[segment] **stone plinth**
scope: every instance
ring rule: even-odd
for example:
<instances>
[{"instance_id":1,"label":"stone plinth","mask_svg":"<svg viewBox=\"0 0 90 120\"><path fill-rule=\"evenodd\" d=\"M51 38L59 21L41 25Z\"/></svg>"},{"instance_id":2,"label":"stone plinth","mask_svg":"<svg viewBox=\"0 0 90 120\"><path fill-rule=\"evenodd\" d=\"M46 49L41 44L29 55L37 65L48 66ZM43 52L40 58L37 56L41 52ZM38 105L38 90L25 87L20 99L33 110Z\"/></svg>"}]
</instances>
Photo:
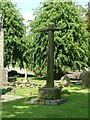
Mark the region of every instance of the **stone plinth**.
<instances>
[{"instance_id":1,"label":"stone plinth","mask_svg":"<svg viewBox=\"0 0 90 120\"><path fill-rule=\"evenodd\" d=\"M55 87L51 88L41 87L43 88L39 88L38 93L38 97L39 99L52 100L60 99L61 97L61 88Z\"/></svg>"},{"instance_id":2,"label":"stone plinth","mask_svg":"<svg viewBox=\"0 0 90 120\"><path fill-rule=\"evenodd\" d=\"M32 104L39 104L52 105L58 105L64 102L65 100L64 101L61 97L61 88L59 87L51 87L53 88L41 87L43 88L39 88L38 93L38 98L31 99L30 102Z\"/></svg>"}]
</instances>

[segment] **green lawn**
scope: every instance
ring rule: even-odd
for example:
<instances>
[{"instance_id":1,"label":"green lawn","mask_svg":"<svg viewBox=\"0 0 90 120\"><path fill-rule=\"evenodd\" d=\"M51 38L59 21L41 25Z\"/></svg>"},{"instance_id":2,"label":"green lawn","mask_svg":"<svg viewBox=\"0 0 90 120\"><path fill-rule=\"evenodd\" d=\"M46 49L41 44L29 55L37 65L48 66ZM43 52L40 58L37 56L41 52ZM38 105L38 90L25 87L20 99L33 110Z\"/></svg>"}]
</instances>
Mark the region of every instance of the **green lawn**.
<instances>
[{"instance_id":1,"label":"green lawn","mask_svg":"<svg viewBox=\"0 0 90 120\"><path fill-rule=\"evenodd\" d=\"M66 102L59 105L52 105L54 106L48 105L31 105L29 99L37 96L38 90L38 86L37 86L34 88L28 88L24 86L22 88L18 87L14 88L16 92L17 93L7 93L10 94L20 95L24 97L24 98L18 100L14 100L2 103L3 107L2 108L2 117L5 118L88 118L88 93L84 91L88 90L87 89L83 89L81 86L77 85L73 85L70 87L64 88L63 91L66 90L68 90L68 92L64 94L62 94L62 98L66 100ZM32 82L35 82L42 85L45 83L45 80L40 79L36 78L30 78L31 83Z\"/></svg>"}]
</instances>

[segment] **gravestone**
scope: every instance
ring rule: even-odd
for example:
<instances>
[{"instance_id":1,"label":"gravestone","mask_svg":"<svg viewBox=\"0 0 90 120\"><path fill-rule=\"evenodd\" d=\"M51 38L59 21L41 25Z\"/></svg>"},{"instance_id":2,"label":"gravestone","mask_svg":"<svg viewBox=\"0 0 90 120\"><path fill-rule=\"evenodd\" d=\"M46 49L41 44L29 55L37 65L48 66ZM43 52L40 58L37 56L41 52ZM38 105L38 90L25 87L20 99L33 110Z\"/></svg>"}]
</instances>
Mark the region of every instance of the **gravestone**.
<instances>
[{"instance_id":1,"label":"gravestone","mask_svg":"<svg viewBox=\"0 0 90 120\"><path fill-rule=\"evenodd\" d=\"M62 76L60 82L63 87L68 87L70 84L70 79L66 73L63 77Z\"/></svg>"},{"instance_id":2,"label":"gravestone","mask_svg":"<svg viewBox=\"0 0 90 120\"><path fill-rule=\"evenodd\" d=\"M4 51L4 36L3 27L2 16L0 14L0 83L6 83L7 82L8 74L7 70L3 67L4 65L4 53L3 55Z\"/></svg>"},{"instance_id":3,"label":"gravestone","mask_svg":"<svg viewBox=\"0 0 90 120\"><path fill-rule=\"evenodd\" d=\"M82 84L83 87L90 87L90 66L88 69L81 74Z\"/></svg>"},{"instance_id":4,"label":"gravestone","mask_svg":"<svg viewBox=\"0 0 90 120\"><path fill-rule=\"evenodd\" d=\"M61 97L61 88L59 87L55 87L54 84L54 31L58 31L61 29L59 28L54 28L54 26L55 25L51 24L47 27L49 28L38 30L41 32L48 32L48 53L47 68L47 75L46 86L45 86L41 88L39 88L38 95L39 99L54 100L60 99Z\"/></svg>"}]
</instances>

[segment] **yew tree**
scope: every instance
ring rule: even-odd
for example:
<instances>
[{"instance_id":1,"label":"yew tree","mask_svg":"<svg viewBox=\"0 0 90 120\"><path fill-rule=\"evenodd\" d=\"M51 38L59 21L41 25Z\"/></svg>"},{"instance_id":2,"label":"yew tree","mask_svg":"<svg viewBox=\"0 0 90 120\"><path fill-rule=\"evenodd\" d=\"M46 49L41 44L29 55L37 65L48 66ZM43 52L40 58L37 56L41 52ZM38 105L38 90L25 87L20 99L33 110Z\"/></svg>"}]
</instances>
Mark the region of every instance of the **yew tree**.
<instances>
[{"instance_id":1,"label":"yew tree","mask_svg":"<svg viewBox=\"0 0 90 120\"><path fill-rule=\"evenodd\" d=\"M31 63L31 67L36 73L40 75L44 75L46 74L47 64L47 53L48 41L48 37L46 32L42 33L38 31L39 29L46 28L50 23L54 23L54 26L57 27L63 27L64 29L60 31L56 31L54 34L54 69L55 75L61 75L66 73L70 70L75 70L79 69L79 70L84 68L87 66L88 58L88 41L87 32L85 28L85 24L84 24L82 12L80 7L78 6L73 2L56 2L52 0L52 2L42 2L40 6L35 10L34 14L35 18L34 21L30 21L30 26L31 30L30 32L31 38L31 43L32 47L31 51L32 57Z\"/></svg>"},{"instance_id":2,"label":"yew tree","mask_svg":"<svg viewBox=\"0 0 90 120\"><path fill-rule=\"evenodd\" d=\"M1 1L0 7L1 5L1 10L3 21L4 37L4 64L5 66L14 65L12 66L16 65L17 62L19 66L22 67L24 66L24 62L28 62L27 61L25 57L24 54L27 48L27 44L26 44L27 42L24 37L26 29L24 24L23 23L24 18L23 17L20 13L15 3L14 5L11 1L7 0L3 1L5 0L1 0L0 3Z\"/></svg>"}]
</instances>

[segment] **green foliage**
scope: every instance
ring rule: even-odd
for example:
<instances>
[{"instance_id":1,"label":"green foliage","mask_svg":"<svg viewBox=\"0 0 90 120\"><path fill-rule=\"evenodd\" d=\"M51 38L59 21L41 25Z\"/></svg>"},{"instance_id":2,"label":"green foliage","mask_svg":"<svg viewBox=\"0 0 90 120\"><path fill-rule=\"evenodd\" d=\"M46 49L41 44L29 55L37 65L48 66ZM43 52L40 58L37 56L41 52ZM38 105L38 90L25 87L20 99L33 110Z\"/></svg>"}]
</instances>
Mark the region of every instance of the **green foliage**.
<instances>
[{"instance_id":1,"label":"green foliage","mask_svg":"<svg viewBox=\"0 0 90 120\"><path fill-rule=\"evenodd\" d=\"M88 3L88 9L86 11L86 16L87 28L90 33L90 0Z\"/></svg>"},{"instance_id":2,"label":"green foliage","mask_svg":"<svg viewBox=\"0 0 90 120\"><path fill-rule=\"evenodd\" d=\"M40 7L36 9L35 13L34 11L35 19L34 21L30 21L31 35L32 50L31 54L33 51L32 57L32 61L29 61L32 63L31 67L36 73L40 75L44 75L46 74L47 62L47 56L48 38L47 33L42 33L37 31L42 28L46 28L50 23L54 23L55 27L63 27L66 29L58 31L55 32L54 43L54 64L54 68L55 74L59 74L68 72L70 70L83 69L86 65L87 67L88 55L88 46L87 31L85 30L85 26L83 21L82 18L81 7L75 5L75 3L71 2L57 2L54 1L50 2L42 2Z\"/></svg>"},{"instance_id":3,"label":"green foliage","mask_svg":"<svg viewBox=\"0 0 90 120\"><path fill-rule=\"evenodd\" d=\"M88 50L90 51L90 1L86 4L89 6L85 8L84 11L85 15L84 13L84 19L87 31L88 31ZM88 66L90 66L90 52L88 54Z\"/></svg>"},{"instance_id":4,"label":"green foliage","mask_svg":"<svg viewBox=\"0 0 90 120\"><path fill-rule=\"evenodd\" d=\"M87 25L88 32L89 40L88 41L89 47L88 48L90 52L90 0L88 3L88 8L86 17ZM90 68L90 53L89 51L88 60L88 65Z\"/></svg>"},{"instance_id":5,"label":"green foliage","mask_svg":"<svg viewBox=\"0 0 90 120\"><path fill-rule=\"evenodd\" d=\"M24 23L23 25L23 20L24 20L22 16L17 8L15 4L14 4L8 0L0 2L2 3L1 6L3 20L4 34L4 64L5 66L9 66L11 64L14 66L18 61L19 66L22 67L23 67L23 62L25 61L26 63L24 56L24 55L26 48L26 42L24 38L25 32L26 31L25 28L26 30Z\"/></svg>"}]
</instances>

